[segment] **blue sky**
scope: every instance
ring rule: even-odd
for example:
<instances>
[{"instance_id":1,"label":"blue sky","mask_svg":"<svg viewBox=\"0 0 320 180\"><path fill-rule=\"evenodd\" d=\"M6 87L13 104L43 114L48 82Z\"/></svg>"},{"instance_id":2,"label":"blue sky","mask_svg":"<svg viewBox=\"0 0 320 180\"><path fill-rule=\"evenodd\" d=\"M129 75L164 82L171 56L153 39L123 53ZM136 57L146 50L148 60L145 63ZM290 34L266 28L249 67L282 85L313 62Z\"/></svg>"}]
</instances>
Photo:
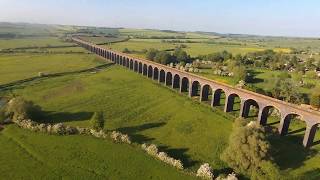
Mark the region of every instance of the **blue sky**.
<instances>
[{"instance_id":1,"label":"blue sky","mask_svg":"<svg viewBox=\"0 0 320 180\"><path fill-rule=\"evenodd\" d=\"M320 37L320 0L215 0L110 0L0 0L0 21L41 23L56 24L66 24L100 26L140 28L146 28L167 29L187 31L210 31L224 33L241 33L248 34L297 36Z\"/></svg>"}]
</instances>

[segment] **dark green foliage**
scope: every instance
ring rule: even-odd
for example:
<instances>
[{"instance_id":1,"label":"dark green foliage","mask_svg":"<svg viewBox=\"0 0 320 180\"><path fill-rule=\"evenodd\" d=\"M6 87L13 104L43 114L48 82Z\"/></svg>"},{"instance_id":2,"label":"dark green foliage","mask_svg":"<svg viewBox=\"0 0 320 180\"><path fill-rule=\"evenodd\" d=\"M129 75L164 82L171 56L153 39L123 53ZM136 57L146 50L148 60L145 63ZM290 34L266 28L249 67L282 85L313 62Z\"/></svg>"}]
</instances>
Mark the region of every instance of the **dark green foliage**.
<instances>
[{"instance_id":1,"label":"dark green foliage","mask_svg":"<svg viewBox=\"0 0 320 180\"><path fill-rule=\"evenodd\" d=\"M249 75L247 69L243 66L237 66L239 67L234 67L233 70L234 76L237 81L241 81L242 80L246 82L248 82L249 78Z\"/></svg>"},{"instance_id":2,"label":"dark green foliage","mask_svg":"<svg viewBox=\"0 0 320 180\"><path fill-rule=\"evenodd\" d=\"M246 122L240 118L235 120L232 133L231 133L229 141L229 145L221 155L221 159L225 162L238 173L241 173L248 176L252 179L279 179L279 171L275 165L271 162L271 158L269 154L270 148L270 144L266 140L264 129L260 125L256 123L246 125Z\"/></svg>"},{"instance_id":3,"label":"dark green foliage","mask_svg":"<svg viewBox=\"0 0 320 180\"><path fill-rule=\"evenodd\" d=\"M187 53L180 48L176 48L173 54L173 57L174 55L176 61L178 62L182 62L187 63L191 62L190 57Z\"/></svg>"},{"instance_id":4,"label":"dark green foliage","mask_svg":"<svg viewBox=\"0 0 320 180\"><path fill-rule=\"evenodd\" d=\"M221 51L223 52L218 52L206 55L204 58L205 60L209 61L218 62L222 62L232 58L232 54L226 51Z\"/></svg>"},{"instance_id":5,"label":"dark green foliage","mask_svg":"<svg viewBox=\"0 0 320 180\"><path fill-rule=\"evenodd\" d=\"M6 116L4 108L0 108L0 124L3 124L6 118Z\"/></svg>"},{"instance_id":6,"label":"dark green foliage","mask_svg":"<svg viewBox=\"0 0 320 180\"><path fill-rule=\"evenodd\" d=\"M268 81L268 86L271 90L272 97L283 100L289 102L294 103L298 103L302 101L302 97L298 90L298 85L291 77L288 73L282 73L275 77L271 77Z\"/></svg>"},{"instance_id":7,"label":"dark green foliage","mask_svg":"<svg viewBox=\"0 0 320 180\"><path fill-rule=\"evenodd\" d=\"M165 65L170 63L174 61L172 61L172 55L171 57L170 53L164 51L160 51L162 52L157 53L154 59L155 62L160 63Z\"/></svg>"},{"instance_id":8,"label":"dark green foliage","mask_svg":"<svg viewBox=\"0 0 320 180\"><path fill-rule=\"evenodd\" d=\"M124 48L122 52L125 53L130 53L131 52L128 48Z\"/></svg>"},{"instance_id":9,"label":"dark green foliage","mask_svg":"<svg viewBox=\"0 0 320 180\"><path fill-rule=\"evenodd\" d=\"M155 49L152 48L150 49L146 52L146 58L153 61L154 60L156 56L159 51Z\"/></svg>"},{"instance_id":10,"label":"dark green foliage","mask_svg":"<svg viewBox=\"0 0 320 180\"><path fill-rule=\"evenodd\" d=\"M104 128L104 121L105 121L104 119L103 112L99 111L100 112L95 112L91 119L91 124L92 128L96 130L100 130Z\"/></svg>"},{"instance_id":11,"label":"dark green foliage","mask_svg":"<svg viewBox=\"0 0 320 180\"><path fill-rule=\"evenodd\" d=\"M38 121L43 117L43 113L40 106L36 105L31 101L28 101L24 99L21 97L16 97L12 99L11 99L7 105L6 109L6 113L12 120L31 119L34 121Z\"/></svg>"},{"instance_id":12,"label":"dark green foliage","mask_svg":"<svg viewBox=\"0 0 320 180\"><path fill-rule=\"evenodd\" d=\"M310 105L311 105L316 108L319 109L320 107L320 88L318 87L316 88L314 88L314 90L310 98Z\"/></svg>"}]
</instances>

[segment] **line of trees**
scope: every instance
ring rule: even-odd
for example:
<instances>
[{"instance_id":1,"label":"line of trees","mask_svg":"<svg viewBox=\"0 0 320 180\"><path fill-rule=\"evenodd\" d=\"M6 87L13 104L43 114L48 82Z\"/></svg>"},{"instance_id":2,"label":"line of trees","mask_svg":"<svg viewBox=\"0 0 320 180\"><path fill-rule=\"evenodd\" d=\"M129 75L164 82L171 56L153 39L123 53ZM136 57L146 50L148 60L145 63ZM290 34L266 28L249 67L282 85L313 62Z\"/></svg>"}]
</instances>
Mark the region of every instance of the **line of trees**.
<instances>
[{"instance_id":1,"label":"line of trees","mask_svg":"<svg viewBox=\"0 0 320 180\"><path fill-rule=\"evenodd\" d=\"M191 63L192 61L191 57L185 51L180 48L176 48L173 53L172 53L165 51L160 51L152 48L152 49L147 50L146 54L146 58L152 61L166 65L166 64L175 63Z\"/></svg>"}]
</instances>

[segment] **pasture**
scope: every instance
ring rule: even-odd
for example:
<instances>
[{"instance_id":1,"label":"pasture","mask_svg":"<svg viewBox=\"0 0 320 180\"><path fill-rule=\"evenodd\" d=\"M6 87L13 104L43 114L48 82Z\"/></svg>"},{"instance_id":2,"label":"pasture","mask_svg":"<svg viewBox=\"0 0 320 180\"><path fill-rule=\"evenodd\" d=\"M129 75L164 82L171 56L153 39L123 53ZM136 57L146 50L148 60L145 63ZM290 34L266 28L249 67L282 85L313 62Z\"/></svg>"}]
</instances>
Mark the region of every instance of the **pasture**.
<instances>
[{"instance_id":1,"label":"pasture","mask_svg":"<svg viewBox=\"0 0 320 180\"><path fill-rule=\"evenodd\" d=\"M33 37L31 38L26 38L8 39L0 39L0 50L3 49L7 49L26 48L36 48L41 47L60 46L71 46L75 44L71 43L63 42L62 40L52 37Z\"/></svg>"},{"instance_id":2,"label":"pasture","mask_svg":"<svg viewBox=\"0 0 320 180\"><path fill-rule=\"evenodd\" d=\"M140 143L145 142L159 144L160 148L176 158L181 159L187 169L194 170L203 162L208 162L217 170L223 172L226 166L219 157L227 143L233 118L238 115L238 111L227 115L219 107L212 109L207 104L201 104L180 94L145 77L116 65L96 74L85 73L77 75L70 75L28 83L16 87L10 91L29 99L42 106L47 113L47 122L62 122L76 126L89 126L89 120L94 112L102 110L105 115L105 130L117 130L129 134L133 141ZM301 144L304 131L296 131L304 125L297 123L291 127L289 136L281 137L277 135L269 135L274 151L272 152L276 162L284 172L296 177L318 177L309 172L316 172L320 160L319 155L320 147L316 145L310 150L305 150ZM316 140L320 140L320 136L318 132Z\"/></svg>"},{"instance_id":3,"label":"pasture","mask_svg":"<svg viewBox=\"0 0 320 180\"><path fill-rule=\"evenodd\" d=\"M98 65L105 63L104 61L97 57L87 54L37 54L19 53L17 54L0 54L0 84L5 84L10 82L19 80L33 77L38 76L39 72L47 74L75 71L85 69L91 68Z\"/></svg>"},{"instance_id":4,"label":"pasture","mask_svg":"<svg viewBox=\"0 0 320 180\"><path fill-rule=\"evenodd\" d=\"M161 162L146 155L142 150L137 147L124 144L116 144L109 140L102 140L91 137L78 135L70 136L61 136L49 135L41 133L36 133L21 129L14 125L10 125L0 132L0 140L1 154L0 159L1 169L0 167L1 178L12 179L105 179L195 179L186 174L166 165Z\"/></svg>"}]
</instances>

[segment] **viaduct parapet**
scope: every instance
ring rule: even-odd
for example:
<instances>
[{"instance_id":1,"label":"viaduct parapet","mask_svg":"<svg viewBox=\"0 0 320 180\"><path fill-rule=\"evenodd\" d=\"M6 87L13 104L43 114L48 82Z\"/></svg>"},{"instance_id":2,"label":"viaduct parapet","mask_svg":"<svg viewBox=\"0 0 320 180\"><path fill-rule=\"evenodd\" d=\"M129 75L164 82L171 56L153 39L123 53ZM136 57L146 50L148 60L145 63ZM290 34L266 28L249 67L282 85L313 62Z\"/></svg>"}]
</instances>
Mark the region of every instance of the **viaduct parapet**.
<instances>
[{"instance_id":1,"label":"viaduct parapet","mask_svg":"<svg viewBox=\"0 0 320 180\"><path fill-rule=\"evenodd\" d=\"M281 118L278 129L280 135L286 135L288 132L291 120L298 115L306 125L305 134L303 140L303 144L305 147L309 147L313 145L316 132L320 123L320 112L309 109L305 109L297 105L289 103L253 92L244 89L236 88L226 84L212 80L193 74L170 67L141 58L132 57L126 54L109 49L107 49L83 40L79 38L73 37L73 41L90 51L117 64L127 67L127 68L150 78L180 91L181 92L188 92L189 97L198 96L201 102L208 101L212 107L220 105L223 92L225 95L224 112L229 112L234 111L235 97L239 97L241 101L240 104L240 116L245 118L249 116L249 112L253 105L259 109L258 116L258 122L262 125L266 125L270 114L270 110L274 108L277 109L280 113Z\"/></svg>"}]
</instances>

